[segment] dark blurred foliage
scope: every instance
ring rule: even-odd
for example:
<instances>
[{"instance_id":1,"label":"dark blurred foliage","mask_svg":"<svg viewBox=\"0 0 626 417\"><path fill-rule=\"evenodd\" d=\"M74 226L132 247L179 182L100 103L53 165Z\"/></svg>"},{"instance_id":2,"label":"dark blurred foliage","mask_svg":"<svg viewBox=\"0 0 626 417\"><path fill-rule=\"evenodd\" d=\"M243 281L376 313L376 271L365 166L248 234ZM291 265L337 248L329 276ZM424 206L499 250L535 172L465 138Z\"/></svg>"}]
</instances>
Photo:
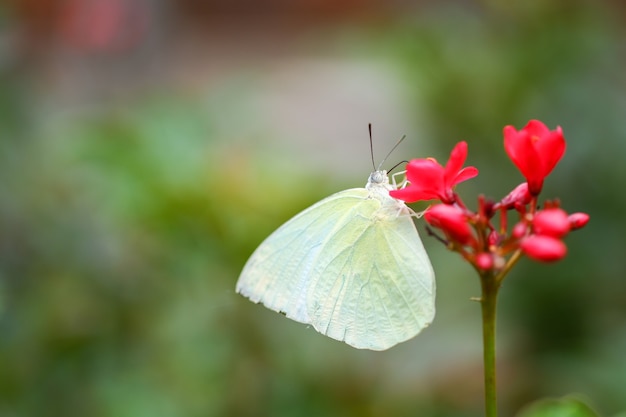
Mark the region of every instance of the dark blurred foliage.
<instances>
[{"instance_id":1,"label":"dark blurred foliage","mask_svg":"<svg viewBox=\"0 0 626 417\"><path fill-rule=\"evenodd\" d=\"M304 2L299 8L275 1L265 8L242 2L165 2L13 1L0 8L0 105L0 416L474 416L482 413L479 310L467 299L478 291L471 269L424 236L439 278L438 320L422 336L384 353L356 351L235 295L233 286L248 255L267 234L300 209L351 184L324 169L318 169L298 137L275 138L277 130L256 113L246 90L255 88L267 62L254 66L250 57L317 54L389 62L408 97L407 125L398 127L412 139L414 130L425 137L401 158L432 155L443 161L457 140L469 141L469 164L479 167L481 175L460 190L469 205L479 191L496 200L523 180L503 152L501 128L510 123L520 128L532 117L563 128L569 145L564 159L547 181L543 196L561 199L565 210L589 212L591 224L568 237L569 257L555 265L539 265L524 259L512 273L501 292L499 335L501 407L505 416L536 398L583 391L602 416L625 410L626 362L626 262L626 197L618 192L625 177L626 129L623 120L626 109L624 6L619 2L566 1L373 3ZM190 38L200 51L207 44L242 45L207 35L215 24L251 40L236 71L226 67L203 85L202 70L183 71L184 89L164 82ZM307 116L321 126L328 123L313 111ZM267 31L272 48L257 48ZM54 80L72 84L69 95ZM290 124L289 115L270 122ZM332 139L321 152L333 154ZM205 65L219 68L212 54ZM280 50L281 40L297 46ZM339 117L350 108L336 109Z\"/></svg>"}]
</instances>

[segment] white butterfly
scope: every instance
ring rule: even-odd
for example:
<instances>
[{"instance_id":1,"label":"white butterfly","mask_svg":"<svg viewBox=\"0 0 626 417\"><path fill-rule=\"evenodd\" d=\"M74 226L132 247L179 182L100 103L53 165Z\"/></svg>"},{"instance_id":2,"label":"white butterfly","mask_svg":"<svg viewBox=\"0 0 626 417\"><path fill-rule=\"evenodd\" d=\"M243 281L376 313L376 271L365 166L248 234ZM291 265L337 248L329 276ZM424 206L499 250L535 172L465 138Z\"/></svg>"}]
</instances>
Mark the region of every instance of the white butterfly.
<instances>
[{"instance_id":1,"label":"white butterfly","mask_svg":"<svg viewBox=\"0 0 626 417\"><path fill-rule=\"evenodd\" d=\"M236 286L237 291L254 302L260 302L270 309L284 313L288 318L311 325L319 332L357 348L377 350L384 350L413 337L432 322L435 312L435 289L434 272L413 221L413 211L402 202L391 197L388 191L394 189L385 170L377 170L371 173L365 188L355 188L339 192L322 200L293 217L274 232L256 249L243 268Z\"/></svg>"}]
</instances>

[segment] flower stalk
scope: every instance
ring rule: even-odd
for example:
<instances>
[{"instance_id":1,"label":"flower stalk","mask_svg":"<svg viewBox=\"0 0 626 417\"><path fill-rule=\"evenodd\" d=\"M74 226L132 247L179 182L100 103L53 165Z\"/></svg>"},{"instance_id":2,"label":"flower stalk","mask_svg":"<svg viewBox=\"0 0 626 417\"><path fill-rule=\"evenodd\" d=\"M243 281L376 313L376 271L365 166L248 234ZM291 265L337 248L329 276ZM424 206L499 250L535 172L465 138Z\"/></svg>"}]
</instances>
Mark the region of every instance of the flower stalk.
<instances>
[{"instance_id":1,"label":"flower stalk","mask_svg":"<svg viewBox=\"0 0 626 417\"><path fill-rule=\"evenodd\" d=\"M496 375L496 315L497 297L499 286L491 272L481 274L482 293L480 301L481 305L482 315L483 345L484 377L485 417L497 417L497 398Z\"/></svg>"}]
</instances>

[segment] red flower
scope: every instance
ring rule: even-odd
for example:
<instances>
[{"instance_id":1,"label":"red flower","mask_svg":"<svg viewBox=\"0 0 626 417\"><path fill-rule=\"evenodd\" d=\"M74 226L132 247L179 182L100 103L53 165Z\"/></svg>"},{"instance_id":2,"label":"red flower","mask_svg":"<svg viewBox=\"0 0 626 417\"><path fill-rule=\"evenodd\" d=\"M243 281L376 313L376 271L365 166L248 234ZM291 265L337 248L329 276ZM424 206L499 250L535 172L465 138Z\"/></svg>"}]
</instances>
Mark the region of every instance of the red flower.
<instances>
[{"instance_id":1,"label":"red flower","mask_svg":"<svg viewBox=\"0 0 626 417\"><path fill-rule=\"evenodd\" d=\"M508 155L527 180L530 194L535 195L540 193L545 178L552 170L565 152L566 145L560 126L551 132L541 121L531 120L522 130L516 131L514 127L509 125L504 128L504 146Z\"/></svg>"},{"instance_id":2,"label":"red flower","mask_svg":"<svg viewBox=\"0 0 626 417\"><path fill-rule=\"evenodd\" d=\"M520 245L520 247L527 256L535 260L546 262L556 261L561 259L567 254L567 247L560 239L549 236L541 235L532 235L523 239Z\"/></svg>"},{"instance_id":3,"label":"red flower","mask_svg":"<svg viewBox=\"0 0 626 417\"><path fill-rule=\"evenodd\" d=\"M407 171L406 175L410 184L406 187L402 189L390 191L390 195L394 198L408 202L414 202L424 200L438 199L447 204L455 203L456 197L452 189L459 183L472 178L478 175L478 170L474 167L468 167L462 168L467 155L467 142L459 142L452 151L449 159L445 167L441 166L434 158L420 159L413 159L407 165Z\"/></svg>"},{"instance_id":4,"label":"red flower","mask_svg":"<svg viewBox=\"0 0 626 417\"><path fill-rule=\"evenodd\" d=\"M468 219L466 213L458 207L453 205L438 204L431 207L425 212L424 217L429 224L442 230L450 240L465 245L471 244L476 241L468 223Z\"/></svg>"}]
</instances>

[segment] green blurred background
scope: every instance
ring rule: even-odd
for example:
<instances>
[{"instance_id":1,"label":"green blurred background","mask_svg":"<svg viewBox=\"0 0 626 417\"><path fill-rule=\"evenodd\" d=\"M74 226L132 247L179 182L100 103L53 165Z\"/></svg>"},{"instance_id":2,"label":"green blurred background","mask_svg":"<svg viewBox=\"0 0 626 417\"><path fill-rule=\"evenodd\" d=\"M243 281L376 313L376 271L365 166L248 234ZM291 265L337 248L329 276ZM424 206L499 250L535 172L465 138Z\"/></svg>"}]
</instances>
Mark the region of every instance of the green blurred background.
<instances>
[{"instance_id":1,"label":"green blurred background","mask_svg":"<svg viewBox=\"0 0 626 417\"><path fill-rule=\"evenodd\" d=\"M469 141L469 163L481 169L481 175L458 190L472 207L479 192L498 199L523 180L502 149L502 127L510 123L520 129L532 117L563 128L569 144L566 156L547 180L543 198L560 197L566 210L588 212L592 219L587 228L568 236L569 257L554 265L539 265L523 259L501 290L498 330L500 402L502 415L512 415L525 404L540 397L580 393L604 416L626 409L626 196L620 192L626 173L626 37L626 5L621 0L437 1L309 1L11 0L0 4L0 416L25 416L478 416L482 414L482 367L479 305L468 299L479 294L479 285L470 267L422 232L438 278L438 314L433 325L416 338L385 352L357 351L240 297L233 288L245 260L264 237L296 212L335 191L364 185L371 168L366 123L374 124L375 156L379 162L402 134L408 137L386 165L414 157L434 156L443 161L457 140Z\"/></svg>"}]
</instances>

